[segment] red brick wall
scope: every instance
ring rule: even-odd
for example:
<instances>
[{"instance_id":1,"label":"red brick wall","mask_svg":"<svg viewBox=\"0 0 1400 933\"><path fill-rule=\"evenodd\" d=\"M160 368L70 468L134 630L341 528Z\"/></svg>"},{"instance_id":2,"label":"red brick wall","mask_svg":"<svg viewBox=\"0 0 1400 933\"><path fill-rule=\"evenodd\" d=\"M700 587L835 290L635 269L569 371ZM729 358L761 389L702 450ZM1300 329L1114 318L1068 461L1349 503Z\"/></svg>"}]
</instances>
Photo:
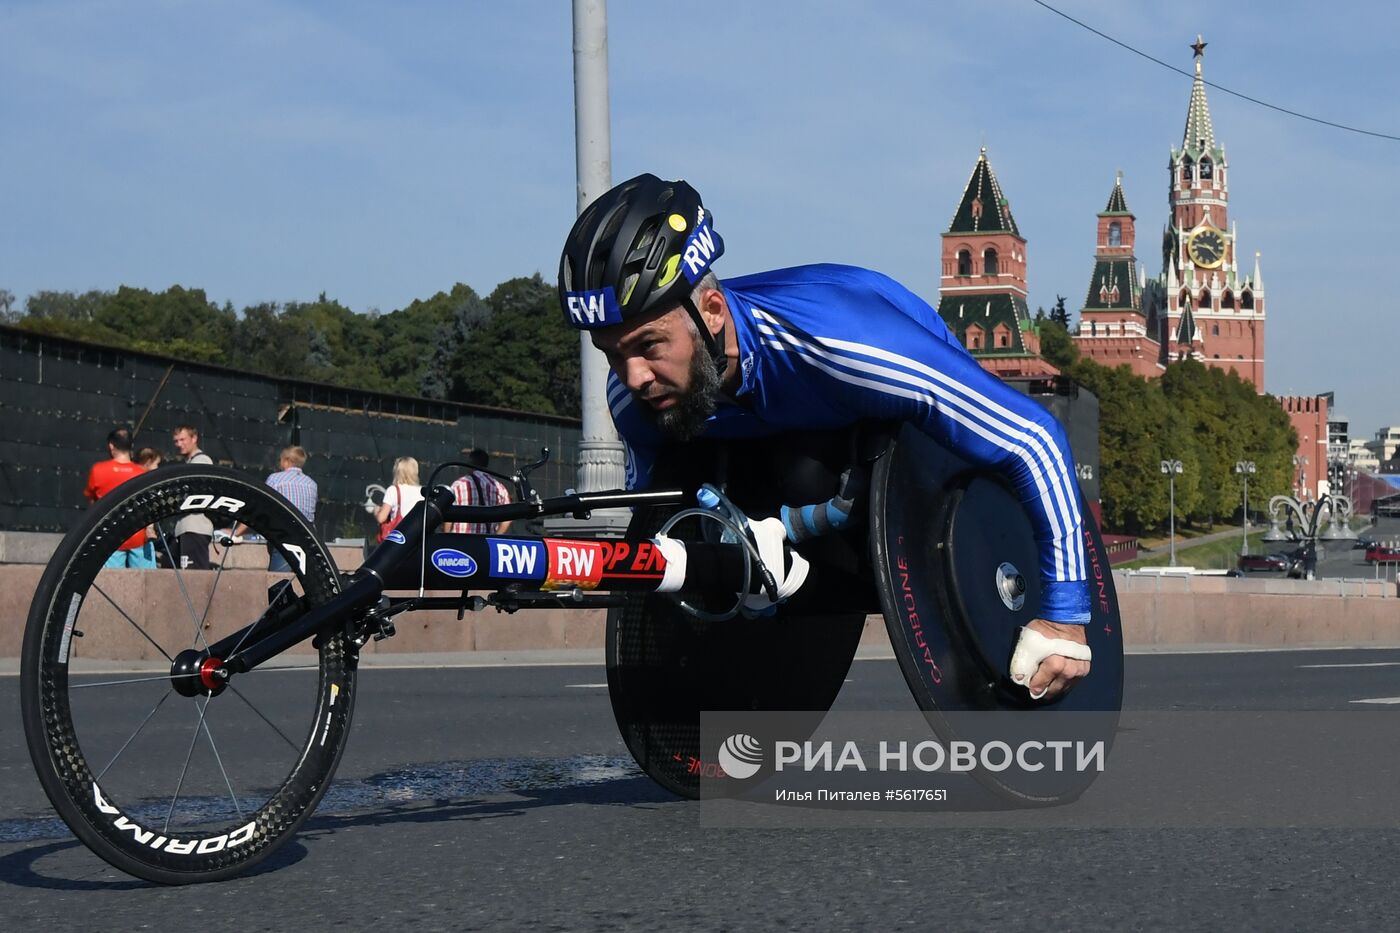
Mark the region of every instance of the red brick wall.
<instances>
[{"instance_id":1,"label":"red brick wall","mask_svg":"<svg viewBox=\"0 0 1400 933\"><path fill-rule=\"evenodd\" d=\"M1300 462L1294 472L1294 495L1301 499L1316 499L1319 494L1319 483L1326 480L1328 403L1325 397L1299 396L1283 396L1278 399L1298 436L1298 448L1295 455L1308 461L1304 464Z\"/></svg>"}]
</instances>

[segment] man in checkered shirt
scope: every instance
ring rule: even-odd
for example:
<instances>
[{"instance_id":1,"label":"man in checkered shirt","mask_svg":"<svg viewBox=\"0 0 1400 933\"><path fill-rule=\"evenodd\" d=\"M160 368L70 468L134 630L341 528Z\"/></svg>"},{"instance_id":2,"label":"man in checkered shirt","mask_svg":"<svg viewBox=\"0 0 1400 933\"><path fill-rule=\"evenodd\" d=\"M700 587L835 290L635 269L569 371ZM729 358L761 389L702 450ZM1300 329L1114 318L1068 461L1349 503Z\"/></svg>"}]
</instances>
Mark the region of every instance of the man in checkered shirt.
<instances>
[{"instance_id":1,"label":"man in checkered shirt","mask_svg":"<svg viewBox=\"0 0 1400 933\"><path fill-rule=\"evenodd\" d=\"M456 505L491 506L507 504L511 501L509 492L503 483L486 471L489 460L485 450L477 448L468 453L467 460L473 467L472 471L456 480L452 485ZM510 522L498 523L449 523L443 529L449 533L483 534L504 533L509 529Z\"/></svg>"},{"instance_id":2,"label":"man in checkered shirt","mask_svg":"<svg viewBox=\"0 0 1400 933\"><path fill-rule=\"evenodd\" d=\"M308 455L304 448L297 446L290 446L283 449L279 456L279 471L268 475L266 484L287 499L304 517L309 524L314 525L318 493L317 483L302 471ZM214 535L215 543L225 547L241 542L241 536L249 527L241 522L228 532L219 532ZM288 572L292 569L281 552L270 543L266 546L269 554L269 572Z\"/></svg>"},{"instance_id":3,"label":"man in checkered shirt","mask_svg":"<svg viewBox=\"0 0 1400 933\"><path fill-rule=\"evenodd\" d=\"M269 475L265 483L290 501L306 519L308 523L314 525L318 493L317 483L303 472L302 468L307 460L307 452L301 446L290 446L282 449L279 460L279 471ZM270 546L269 571L285 572L291 569L281 552Z\"/></svg>"}]
</instances>

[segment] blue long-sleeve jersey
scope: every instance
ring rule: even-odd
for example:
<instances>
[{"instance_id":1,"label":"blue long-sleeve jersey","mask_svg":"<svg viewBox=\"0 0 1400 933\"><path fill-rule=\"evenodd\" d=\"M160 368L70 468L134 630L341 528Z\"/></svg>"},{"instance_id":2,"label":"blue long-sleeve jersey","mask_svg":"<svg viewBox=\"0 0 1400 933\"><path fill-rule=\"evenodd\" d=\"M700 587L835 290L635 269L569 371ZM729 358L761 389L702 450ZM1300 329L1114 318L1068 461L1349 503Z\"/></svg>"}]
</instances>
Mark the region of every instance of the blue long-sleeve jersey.
<instances>
[{"instance_id":1,"label":"blue long-sleeve jersey","mask_svg":"<svg viewBox=\"0 0 1400 933\"><path fill-rule=\"evenodd\" d=\"M988 374L954 338L932 307L892 279L864 268L815 264L742 277L723 284L737 339L741 383L733 397L742 404L722 400L703 431L706 437L731 438L763 436L790 430L836 428L869 418L909 421L972 463L1000 472L1009 479L1031 518L1039 548L1043 598L1041 616L1054 622L1083 624L1089 620L1082 517L1069 447L1062 427L1045 408ZM667 443L651 417L613 374L609 380L609 406L627 450L627 487L647 487L657 450Z\"/></svg>"}]
</instances>

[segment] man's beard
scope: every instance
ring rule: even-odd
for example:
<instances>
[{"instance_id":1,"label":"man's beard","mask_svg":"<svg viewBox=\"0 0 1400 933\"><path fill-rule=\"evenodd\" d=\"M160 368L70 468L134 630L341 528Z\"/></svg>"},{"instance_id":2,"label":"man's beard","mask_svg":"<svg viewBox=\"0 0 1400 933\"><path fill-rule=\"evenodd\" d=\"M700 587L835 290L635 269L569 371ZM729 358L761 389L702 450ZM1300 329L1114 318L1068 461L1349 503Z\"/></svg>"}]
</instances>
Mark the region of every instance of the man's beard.
<instances>
[{"instance_id":1,"label":"man's beard","mask_svg":"<svg viewBox=\"0 0 1400 933\"><path fill-rule=\"evenodd\" d=\"M667 435L676 440L687 441L701 434L710 415L715 411L720 393L721 378L710 354L697 335L693 335L694 345L690 370L690 387L676 396L676 404L666 409L655 413L657 426Z\"/></svg>"}]
</instances>

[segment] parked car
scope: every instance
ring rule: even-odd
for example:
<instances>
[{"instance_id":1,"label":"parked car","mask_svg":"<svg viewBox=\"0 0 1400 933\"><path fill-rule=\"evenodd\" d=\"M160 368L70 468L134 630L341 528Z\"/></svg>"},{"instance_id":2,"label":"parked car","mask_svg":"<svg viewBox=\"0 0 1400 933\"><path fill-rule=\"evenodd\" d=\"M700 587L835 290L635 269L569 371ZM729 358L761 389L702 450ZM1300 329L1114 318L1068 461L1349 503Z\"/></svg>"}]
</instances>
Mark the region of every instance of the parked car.
<instances>
[{"instance_id":1,"label":"parked car","mask_svg":"<svg viewBox=\"0 0 1400 933\"><path fill-rule=\"evenodd\" d=\"M1356 538L1352 546L1352 550L1359 549L1366 550L1376 543L1373 539L1363 536Z\"/></svg>"},{"instance_id":2,"label":"parked car","mask_svg":"<svg viewBox=\"0 0 1400 933\"><path fill-rule=\"evenodd\" d=\"M1242 571L1252 571L1273 572L1286 571L1293 562L1283 554L1270 554L1268 555L1241 555L1238 560L1238 568Z\"/></svg>"},{"instance_id":3,"label":"parked car","mask_svg":"<svg viewBox=\"0 0 1400 933\"><path fill-rule=\"evenodd\" d=\"M1369 563L1400 563L1400 546L1392 545L1373 544L1366 549L1365 560Z\"/></svg>"}]
</instances>

